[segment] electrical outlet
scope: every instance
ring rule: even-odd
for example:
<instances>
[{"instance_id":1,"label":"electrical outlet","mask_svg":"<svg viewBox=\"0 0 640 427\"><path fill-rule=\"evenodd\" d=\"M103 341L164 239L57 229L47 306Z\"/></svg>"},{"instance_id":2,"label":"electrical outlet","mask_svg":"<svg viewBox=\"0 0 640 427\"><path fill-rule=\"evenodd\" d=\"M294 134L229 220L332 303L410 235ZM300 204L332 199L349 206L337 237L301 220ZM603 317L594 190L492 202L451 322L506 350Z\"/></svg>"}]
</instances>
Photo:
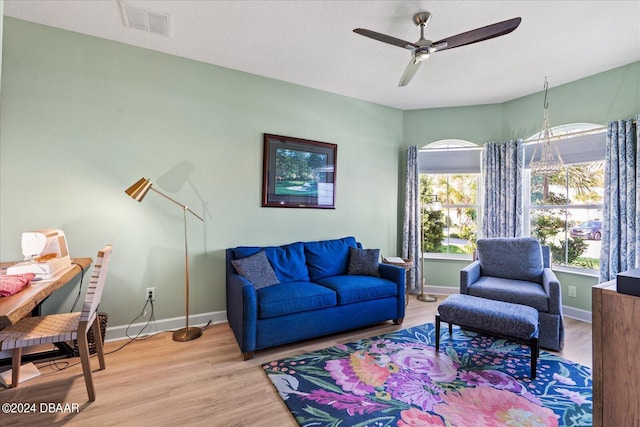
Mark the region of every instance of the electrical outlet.
<instances>
[{"instance_id":1,"label":"electrical outlet","mask_svg":"<svg viewBox=\"0 0 640 427\"><path fill-rule=\"evenodd\" d=\"M145 300L151 299L151 301L155 301L155 297L156 289L155 287L148 287L150 288L146 288L146 296Z\"/></svg>"},{"instance_id":2,"label":"electrical outlet","mask_svg":"<svg viewBox=\"0 0 640 427\"><path fill-rule=\"evenodd\" d=\"M568 286L568 296L571 297L577 297L577 290L576 286Z\"/></svg>"}]
</instances>

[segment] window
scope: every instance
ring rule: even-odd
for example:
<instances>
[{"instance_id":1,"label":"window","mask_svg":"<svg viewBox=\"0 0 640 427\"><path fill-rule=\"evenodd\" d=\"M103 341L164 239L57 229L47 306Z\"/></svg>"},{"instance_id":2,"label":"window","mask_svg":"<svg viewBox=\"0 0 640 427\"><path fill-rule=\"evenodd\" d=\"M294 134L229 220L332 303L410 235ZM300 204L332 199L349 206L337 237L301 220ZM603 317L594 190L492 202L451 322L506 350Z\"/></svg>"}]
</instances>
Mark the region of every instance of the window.
<instances>
[{"instance_id":1,"label":"window","mask_svg":"<svg viewBox=\"0 0 640 427\"><path fill-rule=\"evenodd\" d=\"M446 140L432 143L422 149L419 154L421 172L420 181L420 193L424 211L423 218L424 228L423 251L431 253L462 254L471 254L475 249L479 217L478 197L480 185L480 162L481 148L471 142L455 140ZM441 207L435 209L434 205L435 199L435 195Z\"/></svg>"},{"instance_id":2,"label":"window","mask_svg":"<svg viewBox=\"0 0 640 427\"><path fill-rule=\"evenodd\" d=\"M553 128L554 135L560 135L557 143L566 167L552 177L532 176L527 168L525 178L528 183L528 190L525 196L525 223L528 227L528 234L539 239L544 244L550 246L555 265L594 270L598 270L602 231L604 185L604 161L605 133L596 125L579 124ZM531 146L526 146L525 154L527 167L531 156ZM528 140L538 139L536 135Z\"/></svg>"}]
</instances>

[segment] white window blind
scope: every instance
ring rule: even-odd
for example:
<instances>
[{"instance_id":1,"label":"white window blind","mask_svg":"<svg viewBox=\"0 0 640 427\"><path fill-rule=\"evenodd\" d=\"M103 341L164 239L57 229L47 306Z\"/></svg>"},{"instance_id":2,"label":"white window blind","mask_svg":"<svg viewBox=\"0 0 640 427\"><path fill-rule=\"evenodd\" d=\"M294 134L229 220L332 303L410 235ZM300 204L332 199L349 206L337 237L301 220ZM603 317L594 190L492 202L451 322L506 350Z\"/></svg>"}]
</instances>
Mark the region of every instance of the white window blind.
<instances>
[{"instance_id":1,"label":"white window blind","mask_svg":"<svg viewBox=\"0 0 640 427\"><path fill-rule=\"evenodd\" d=\"M467 174L480 173L482 148L480 147L454 147L450 148L437 148L420 150L418 154L419 172L426 174Z\"/></svg>"},{"instance_id":2,"label":"white window blind","mask_svg":"<svg viewBox=\"0 0 640 427\"><path fill-rule=\"evenodd\" d=\"M557 146L561 156L565 164L574 164L604 160L606 148L606 129L593 130L558 136L552 142L553 145ZM525 167L528 169L535 146L537 142L527 142L525 145ZM536 159L540 154L540 149L537 150Z\"/></svg>"},{"instance_id":3,"label":"white window blind","mask_svg":"<svg viewBox=\"0 0 640 427\"><path fill-rule=\"evenodd\" d=\"M458 147L444 147L426 148L418 151L419 172L426 174L465 174L480 173L483 148L476 146ZM576 132L556 136L552 143L557 146L565 164L575 164L605 160L606 129L600 127L599 129ZM525 168L528 168L537 140L537 135L525 142ZM562 126L554 129L555 130L567 127ZM540 154L539 150L536 156Z\"/></svg>"}]
</instances>

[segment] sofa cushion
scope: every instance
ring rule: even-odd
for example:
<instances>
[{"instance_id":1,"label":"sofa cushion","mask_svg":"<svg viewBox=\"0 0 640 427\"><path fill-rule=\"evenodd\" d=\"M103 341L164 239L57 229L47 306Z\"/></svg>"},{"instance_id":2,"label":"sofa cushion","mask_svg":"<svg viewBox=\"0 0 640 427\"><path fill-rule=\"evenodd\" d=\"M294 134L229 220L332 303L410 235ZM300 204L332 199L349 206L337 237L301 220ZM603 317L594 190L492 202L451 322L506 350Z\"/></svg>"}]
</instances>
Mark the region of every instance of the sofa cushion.
<instances>
[{"instance_id":1,"label":"sofa cushion","mask_svg":"<svg viewBox=\"0 0 640 427\"><path fill-rule=\"evenodd\" d=\"M334 276L318 280L317 283L330 289L336 292L338 305L342 305L375 299L396 296L397 294L397 287L396 283L390 281L379 277L367 276L344 275Z\"/></svg>"},{"instance_id":2,"label":"sofa cushion","mask_svg":"<svg viewBox=\"0 0 640 427\"><path fill-rule=\"evenodd\" d=\"M264 251L261 251L251 256L231 261L231 262L240 275L244 277L252 283L256 289L258 289L280 283Z\"/></svg>"},{"instance_id":3,"label":"sofa cushion","mask_svg":"<svg viewBox=\"0 0 640 427\"><path fill-rule=\"evenodd\" d=\"M282 283L298 281L309 281L309 273L306 265L304 243L298 242L286 245L267 247L263 248L257 247L238 247L234 249L234 254L235 258L243 258L254 254L263 249L273 268L276 275Z\"/></svg>"},{"instance_id":4,"label":"sofa cushion","mask_svg":"<svg viewBox=\"0 0 640 427\"><path fill-rule=\"evenodd\" d=\"M308 270L311 281L315 282L319 279L326 277L346 274L349 260L349 247L358 247L354 237L346 237L339 239L327 240L304 243L304 247Z\"/></svg>"},{"instance_id":5,"label":"sofa cushion","mask_svg":"<svg viewBox=\"0 0 640 427\"><path fill-rule=\"evenodd\" d=\"M365 249L349 247L349 254L348 275L357 275L380 276L379 269L380 249Z\"/></svg>"},{"instance_id":6,"label":"sofa cushion","mask_svg":"<svg viewBox=\"0 0 640 427\"><path fill-rule=\"evenodd\" d=\"M468 291L469 295L533 307L541 312L549 312L549 307L548 298L542 285L532 282L510 279L499 278L495 277L481 276L478 281L468 287Z\"/></svg>"},{"instance_id":7,"label":"sofa cushion","mask_svg":"<svg viewBox=\"0 0 640 427\"><path fill-rule=\"evenodd\" d=\"M263 288L257 291L258 309L258 318L267 318L335 306L337 302L336 293L330 289L310 282L291 282Z\"/></svg>"},{"instance_id":8,"label":"sofa cushion","mask_svg":"<svg viewBox=\"0 0 640 427\"><path fill-rule=\"evenodd\" d=\"M537 239L533 238L494 238L490 239L477 239L477 251L481 269L481 275L499 277L541 283L541 277L543 269L543 265L541 245Z\"/></svg>"}]
</instances>

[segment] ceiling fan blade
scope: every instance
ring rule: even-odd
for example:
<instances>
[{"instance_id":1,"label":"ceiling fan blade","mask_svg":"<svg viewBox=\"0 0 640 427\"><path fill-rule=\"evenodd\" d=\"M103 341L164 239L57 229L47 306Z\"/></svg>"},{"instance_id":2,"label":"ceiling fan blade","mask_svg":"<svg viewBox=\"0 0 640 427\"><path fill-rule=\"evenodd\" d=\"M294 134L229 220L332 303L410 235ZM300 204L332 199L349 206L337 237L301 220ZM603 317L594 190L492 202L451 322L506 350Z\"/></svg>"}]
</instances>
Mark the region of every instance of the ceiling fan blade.
<instances>
[{"instance_id":1,"label":"ceiling fan blade","mask_svg":"<svg viewBox=\"0 0 640 427\"><path fill-rule=\"evenodd\" d=\"M414 57L409 63L398 85L399 87L406 86L411 80L415 74L419 67L421 61L419 61Z\"/></svg>"},{"instance_id":2,"label":"ceiling fan blade","mask_svg":"<svg viewBox=\"0 0 640 427\"><path fill-rule=\"evenodd\" d=\"M417 46L410 42L390 36L370 30L359 28L352 30L358 34L386 43L408 49L413 49L417 47Z\"/></svg>"},{"instance_id":3,"label":"ceiling fan blade","mask_svg":"<svg viewBox=\"0 0 640 427\"><path fill-rule=\"evenodd\" d=\"M453 48L467 45L486 40L507 34L515 30L521 22L521 18L517 17L466 32L443 39L433 43L434 45L445 44L447 46L439 47L437 51L441 51Z\"/></svg>"}]
</instances>

